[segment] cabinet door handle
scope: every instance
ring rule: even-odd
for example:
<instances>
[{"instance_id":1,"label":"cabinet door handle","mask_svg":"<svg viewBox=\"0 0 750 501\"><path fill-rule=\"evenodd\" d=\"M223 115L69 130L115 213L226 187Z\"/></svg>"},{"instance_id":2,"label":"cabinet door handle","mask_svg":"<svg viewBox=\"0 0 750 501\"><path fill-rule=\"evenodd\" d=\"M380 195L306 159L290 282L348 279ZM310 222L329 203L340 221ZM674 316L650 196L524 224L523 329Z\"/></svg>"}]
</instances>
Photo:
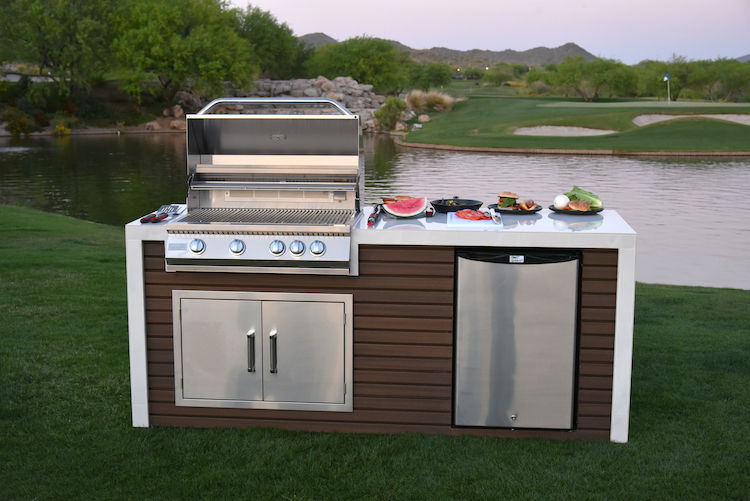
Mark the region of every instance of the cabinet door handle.
<instances>
[{"instance_id":1,"label":"cabinet door handle","mask_svg":"<svg viewBox=\"0 0 750 501\"><path fill-rule=\"evenodd\" d=\"M255 363L255 329L250 329L247 333L247 353L248 361L247 359L248 368L248 372L256 372Z\"/></svg>"},{"instance_id":2,"label":"cabinet door handle","mask_svg":"<svg viewBox=\"0 0 750 501\"><path fill-rule=\"evenodd\" d=\"M270 373L278 373L277 360L277 329L272 329L269 334L270 346Z\"/></svg>"}]
</instances>

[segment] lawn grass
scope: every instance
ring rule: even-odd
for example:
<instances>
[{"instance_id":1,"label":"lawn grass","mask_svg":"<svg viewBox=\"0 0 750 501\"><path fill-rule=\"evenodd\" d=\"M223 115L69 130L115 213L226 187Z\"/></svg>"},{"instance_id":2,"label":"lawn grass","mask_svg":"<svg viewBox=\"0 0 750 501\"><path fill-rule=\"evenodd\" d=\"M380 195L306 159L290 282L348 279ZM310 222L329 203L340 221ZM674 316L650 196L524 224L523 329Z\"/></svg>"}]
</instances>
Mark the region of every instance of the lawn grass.
<instances>
[{"instance_id":1,"label":"lawn grass","mask_svg":"<svg viewBox=\"0 0 750 501\"><path fill-rule=\"evenodd\" d=\"M750 488L750 356L750 291L637 284L630 440L626 445L594 440L567 442L417 435L366 435L314 433L273 430L131 428L123 229L95 224L21 208L0 206L0 447L0 499L504 499L746 499Z\"/></svg>"},{"instance_id":2,"label":"lawn grass","mask_svg":"<svg viewBox=\"0 0 750 501\"><path fill-rule=\"evenodd\" d=\"M520 92L518 87L514 87L507 85L496 86L494 85L486 85L481 82L473 80L452 80L450 84L433 89L439 92L445 93L455 97L484 96L499 96L503 97L514 96L518 96Z\"/></svg>"},{"instance_id":3,"label":"lawn grass","mask_svg":"<svg viewBox=\"0 0 750 501\"><path fill-rule=\"evenodd\" d=\"M633 118L644 113L666 113L673 112L681 114L714 113L750 113L748 106L698 103L692 105L683 103L670 109L665 103L639 103L618 101L609 103L583 103L579 101L545 98L502 98L473 97L455 104L452 112L433 115L432 121L424 125L422 129L407 133L406 142L482 147L548 149L613 150L617 152L653 151L700 152L723 151L750 151L750 126L717 120L698 118L686 118L639 127L632 122ZM513 135L515 128L540 125L575 126L619 131L611 135L580 137L546 137Z\"/></svg>"}]
</instances>

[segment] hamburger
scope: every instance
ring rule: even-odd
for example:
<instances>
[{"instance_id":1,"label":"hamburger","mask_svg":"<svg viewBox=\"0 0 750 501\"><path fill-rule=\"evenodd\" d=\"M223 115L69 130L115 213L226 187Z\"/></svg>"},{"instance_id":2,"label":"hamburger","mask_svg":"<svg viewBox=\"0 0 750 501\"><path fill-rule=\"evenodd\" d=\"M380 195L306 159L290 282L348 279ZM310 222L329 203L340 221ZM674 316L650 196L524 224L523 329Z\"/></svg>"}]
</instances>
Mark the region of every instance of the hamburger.
<instances>
[{"instance_id":1,"label":"hamburger","mask_svg":"<svg viewBox=\"0 0 750 501\"><path fill-rule=\"evenodd\" d=\"M505 191L498 194L498 208L513 208L516 204L516 202L519 197L520 196L510 191Z\"/></svg>"}]
</instances>

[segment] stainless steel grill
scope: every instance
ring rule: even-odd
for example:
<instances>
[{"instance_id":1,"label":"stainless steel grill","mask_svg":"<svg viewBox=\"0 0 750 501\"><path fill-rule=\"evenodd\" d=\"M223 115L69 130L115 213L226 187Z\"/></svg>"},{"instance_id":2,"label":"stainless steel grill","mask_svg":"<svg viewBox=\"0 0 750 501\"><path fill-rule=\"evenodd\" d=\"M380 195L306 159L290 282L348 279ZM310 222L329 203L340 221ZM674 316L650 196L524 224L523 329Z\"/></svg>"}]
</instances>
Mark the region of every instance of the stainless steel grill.
<instances>
[{"instance_id":1,"label":"stainless steel grill","mask_svg":"<svg viewBox=\"0 0 750 501\"><path fill-rule=\"evenodd\" d=\"M349 274L351 228L359 211L362 162L359 153L360 134L358 118L333 101L325 99L297 99L293 100L237 98L216 100L198 113L187 117L187 170L189 181L186 213L167 225L166 271L216 271L338 274Z\"/></svg>"}]
</instances>

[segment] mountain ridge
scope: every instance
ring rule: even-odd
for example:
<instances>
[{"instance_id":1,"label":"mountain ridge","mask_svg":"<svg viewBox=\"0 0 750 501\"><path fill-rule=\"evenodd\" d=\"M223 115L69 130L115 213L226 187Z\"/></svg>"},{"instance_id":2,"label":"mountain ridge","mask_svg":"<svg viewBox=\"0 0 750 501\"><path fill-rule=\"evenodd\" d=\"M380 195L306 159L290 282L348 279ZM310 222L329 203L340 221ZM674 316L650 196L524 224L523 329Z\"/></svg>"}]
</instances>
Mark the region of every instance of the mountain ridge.
<instances>
[{"instance_id":1,"label":"mountain ridge","mask_svg":"<svg viewBox=\"0 0 750 501\"><path fill-rule=\"evenodd\" d=\"M549 64L560 64L565 58L579 56L588 62L598 58L575 43L570 42L554 48L550 48L541 46L522 51L507 49L500 51L495 51L483 49L459 50L442 47L434 47L427 49L414 49L394 40L387 40L398 49L409 53L414 60L420 63L435 62L443 63L458 67L480 67L489 66L496 63L506 63L525 64L529 66L543 66ZM308 47L318 47L337 42L335 39L321 32L303 35L297 38Z\"/></svg>"}]
</instances>

